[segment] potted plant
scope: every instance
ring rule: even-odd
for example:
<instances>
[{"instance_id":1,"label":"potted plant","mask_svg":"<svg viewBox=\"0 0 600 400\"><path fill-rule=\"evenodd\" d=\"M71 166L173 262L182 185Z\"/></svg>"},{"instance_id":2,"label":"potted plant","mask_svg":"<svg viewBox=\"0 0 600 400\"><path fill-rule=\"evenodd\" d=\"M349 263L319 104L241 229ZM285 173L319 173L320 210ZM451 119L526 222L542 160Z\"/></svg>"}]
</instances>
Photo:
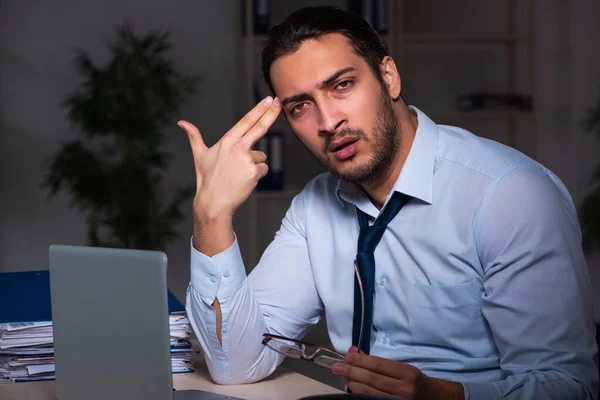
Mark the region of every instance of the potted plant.
<instances>
[{"instance_id":1,"label":"potted plant","mask_svg":"<svg viewBox=\"0 0 600 400\"><path fill-rule=\"evenodd\" d=\"M597 246L600 247L600 164L596 169L592 180L593 184L591 191L587 194L582 203L580 209L580 220L583 238L583 245L586 250L591 250ZM587 131L595 133L600 139L600 98L594 107L590 107L584 120L584 126Z\"/></svg>"},{"instance_id":2,"label":"potted plant","mask_svg":"<svg viewBox=\"0 0 600 400\"><path fill-rule=\"evenodd\" d=\"M168 32L153 31L141 37L137 36L131 26L127 23L117 28L117 39L108 44L111 56L107 66L97 66L86 51L76 50L74 64L82 80L77 90L67 97L63 105L68 111L68 119L81 134L81 138L64 143L56 155L51 158L42 185L49 190L49 198L62 190L70 192L72 206L87 213L88 241L91 246L163 250L178 235L175 226L183 217L179 207L194 194L194 186L178 187L170 193L165 193L162 174L167 167L170 156L162 150L165 141L164 126L171 124L187 97L195 92L198 78L177 73L172 61L166 57L171 47Z\"/></svg>"}]
</instances>

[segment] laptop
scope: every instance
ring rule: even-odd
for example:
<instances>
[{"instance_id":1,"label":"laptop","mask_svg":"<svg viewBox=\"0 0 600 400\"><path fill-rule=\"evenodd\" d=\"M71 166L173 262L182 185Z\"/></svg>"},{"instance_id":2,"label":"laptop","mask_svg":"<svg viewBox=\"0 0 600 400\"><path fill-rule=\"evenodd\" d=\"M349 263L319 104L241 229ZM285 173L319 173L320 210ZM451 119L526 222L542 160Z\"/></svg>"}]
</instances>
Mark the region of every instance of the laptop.
<instances>
[{"instance_id":1,"label":"laptop","mask_svg":"<svg viewBox=\"0 0 600 400\"><path fill-rule=\"evenodd\" d=\"M167 293L167 257L163 252L57 245L51 245L49 249L50 284L56 375L56 392L58 400L129 400L133 399L156 400L202 400L235 399L228 396L197 390L174 391L172 381Z\"/></svg>"}]
</instances>

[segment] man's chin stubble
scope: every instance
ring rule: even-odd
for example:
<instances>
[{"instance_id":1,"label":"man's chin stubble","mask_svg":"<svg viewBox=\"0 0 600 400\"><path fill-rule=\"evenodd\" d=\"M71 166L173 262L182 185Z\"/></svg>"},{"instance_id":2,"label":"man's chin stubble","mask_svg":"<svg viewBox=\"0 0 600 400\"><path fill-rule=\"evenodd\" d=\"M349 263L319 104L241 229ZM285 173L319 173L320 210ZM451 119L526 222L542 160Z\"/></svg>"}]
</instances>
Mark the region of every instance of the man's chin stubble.
<instances>
[{"instance_id":1,"label":"man's chin stubble","mask_svg":"<svg viewBox=\"0 0 600 400\"><path fill-rule=\"evenodd\" d=\"M385 171L385 168L381 168L378 166L373 165L373 160L370 160L362 165L352 166L345 172L340 171L329 163L324 163L324 165L332 174L341 179L358 185L365 186L370 185L378 181ZM345 162L352 162L354 157Z\"/></svg>"}]
</instances>

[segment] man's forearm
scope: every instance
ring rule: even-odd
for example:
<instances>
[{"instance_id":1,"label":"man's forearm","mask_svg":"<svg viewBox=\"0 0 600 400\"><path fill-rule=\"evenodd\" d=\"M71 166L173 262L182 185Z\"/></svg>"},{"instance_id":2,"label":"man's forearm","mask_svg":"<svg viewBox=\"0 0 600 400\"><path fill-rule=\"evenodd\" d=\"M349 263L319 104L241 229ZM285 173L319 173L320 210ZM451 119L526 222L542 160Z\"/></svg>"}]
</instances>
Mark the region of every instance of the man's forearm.
<instances>
[{"instance_id":1,"label":"man's forearm","mask_svg":"<svg viewBox=\"0 0 600 400\"><path fill-rule=\"evenodd\" d=\"M195 216L194 221L194 235L193 244L194 248L207 256L211 257L224 251L231 246L234 240L234 235L232 227L232 219L227 216L217 216L213 217L203 216ZM222 337L221 333L222 327L222 315L219 301L216 298L212 304L215 311L216 321L216 334L220 345L222 345Z\"/></svg>"},{"instance_id":2,"label":"man's forearm","mask_svg":"<svg viewBox=\"0 0 600 400\"><path fill-rule=\"evenodd\" d=\"M194 232L193 245L195 249L209 257L211 257L224 251L231 246L234 240L232 217L231 215L211 215L206 213L201 215L194 215Z\"/></svg>"},{"instance_id":3,"label":"man's forearm","mask_svg":"<svg viewBox=\"0 0 600 400\"><path fill-rule=\"evenodd\" d=\"M220 305L218 299L215 299L211 306L215 309L216 323L216 334L220 345L222 346L222 315Z\"/></svg>"}]
</instances>

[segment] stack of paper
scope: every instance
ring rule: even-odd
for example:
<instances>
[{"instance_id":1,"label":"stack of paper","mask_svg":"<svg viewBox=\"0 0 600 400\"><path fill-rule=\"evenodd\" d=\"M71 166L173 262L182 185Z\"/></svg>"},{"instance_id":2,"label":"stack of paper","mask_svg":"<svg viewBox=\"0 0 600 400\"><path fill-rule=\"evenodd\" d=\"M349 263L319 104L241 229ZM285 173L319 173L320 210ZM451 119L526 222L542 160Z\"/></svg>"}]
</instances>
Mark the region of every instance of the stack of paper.
<instances>
[{"instance_id":1,"label":"stack of paper","mask_svg":"<svg viewBox=\"0 0 600 400\"><path fill-rule=\"evenodd\" d=\"M48 271L31 271L33 272L0 273L0 301L10 291L14 296L30 294L21 305L8 310L5 306L0 312L0 382L46 380L55 378L53 338L50 305L50 296ZM172 371L176 373L193 371L192 358L194 352L190 340L191 327L183 305L169 291L168 300L170 313L169 319ZM20 300L13 297L5 304L18 305Z\"/></svg>"},{"instance_id":2,"label":"stack of paper","mask_svg":"<svg viewBox=\"0 0 600 400\"><path fill-rule=\"evenodd\" d=\"M171 356L172 372L176 373L183 372L189 372L193 371L192 358L194 352L191 345L190 338L191 329L189 320L185 311L180 311L176 312L172 312L169 316L170 339L171 349ZM170 298L172 295L170 292L169 294Z\"/></svg>"},{"instance_id":3,"label":"stack of paper","mask_svg":"<svg viewBox=\"0 0 600 400\"><path fill-rule=\"evenodd\" d=\"M46 322L7 324L0 325L0 381L22 381L55 379L55 374L52 323L48 321ZM176 373L193 371L191 360L193 353L190 343L189 321L184 312L169 316L171 341L171 353L172 371Z\"/></svg>"},{"instance_id":4,"label":"stack of paper","mask_svg":"<svg viewBox=\"0 0 600 400\"><path fill-rule=\"evenodd\" d=\"M54 379L54 361L52 327L51 321L39 322L7 324L0 325L0 380L15 381L20 381Z\"/></svg>"},{"instance_id":5,"label":"stack of paper","mask_svg":"<svg viewBox=\"0 0 600 400\"><path fill-rule=\"evenodd\" d=\"M174 312L169 315L170 338L171 350L171 357L172 371L175 373L193 371L192 360L193 351L190 340L190 331L191 333L190 323L185 311L177 311L179 312Z\"/></svg>"}]
</instances>

